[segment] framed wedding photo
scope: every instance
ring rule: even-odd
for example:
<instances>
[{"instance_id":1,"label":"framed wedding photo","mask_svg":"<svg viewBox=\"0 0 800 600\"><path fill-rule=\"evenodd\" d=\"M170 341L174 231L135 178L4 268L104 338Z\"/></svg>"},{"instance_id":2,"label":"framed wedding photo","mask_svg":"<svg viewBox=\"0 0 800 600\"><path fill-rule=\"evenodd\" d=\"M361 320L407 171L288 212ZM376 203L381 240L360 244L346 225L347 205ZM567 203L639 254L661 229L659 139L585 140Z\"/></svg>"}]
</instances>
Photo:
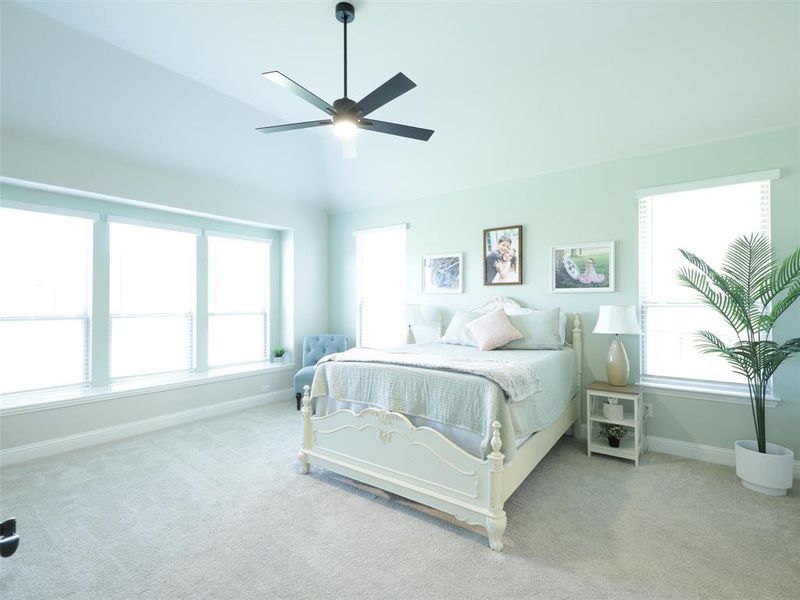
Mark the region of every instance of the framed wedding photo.
<instances>
[{"instance_id":1,"label":"framed wedding photo","mask_svg":"<svg viewBox=\"0 0 800 600\"><path fill-rule=\"evenodd\" d=\"M423 256L423 294L459 294L463 292L463 254L458 253L430 255Z\"/></svg>"},{"instance_id":2,"label":"framed wedding photo","mask_svg":"<svg viewBox=\"0 0 800 600\"><path fill-rule=\"evenodd\" d=\"M615 292L615 241L606 241L556 246L552 248L551 257L550 280L552 293L587 292Z\"/></svg>"},{"instance_id":3,"label":"framed wedding photo","mask_svg":"<svg viewBox=\"0 0 800 600\"><path fill-rule=\"evenodd\" d=\"M523 257L522 248L523 238L521 225L487 229L483 230L483 255L484 285L518 285L523 283Z\"/></svg>"}]
</instances>

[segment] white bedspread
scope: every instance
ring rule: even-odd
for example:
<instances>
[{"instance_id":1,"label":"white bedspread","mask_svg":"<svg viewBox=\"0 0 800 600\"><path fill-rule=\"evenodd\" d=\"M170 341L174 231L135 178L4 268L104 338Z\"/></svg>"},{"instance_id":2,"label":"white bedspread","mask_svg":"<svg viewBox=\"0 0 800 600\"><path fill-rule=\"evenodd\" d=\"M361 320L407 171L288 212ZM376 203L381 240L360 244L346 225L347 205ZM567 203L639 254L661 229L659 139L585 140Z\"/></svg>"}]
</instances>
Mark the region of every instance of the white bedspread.
<instances>
[{"instance_id":1,"label":"white bedspread","mask_svg":"<svg viewBox=\"0 0 800 600\"><path fill-rule=\"evenodd\" d=\"M321 361L316 370L312 391L318 416L346 408L358 411L370 405L403 413L416 425L433 427L472 454L484 457L488 451L492 420L500 420L504 455L510 461L519 442L552 422L563 412L574 393L576 383L574 350L567 348L551 351L518 350L481 352L475 348L435 343L407 346L397 351L382 352L360 349L339 354L332 360ZM500 378L513 393L513 403L507 399L507 393L495 379Z\"/></svg>"},{"instance_id":2,"label":"white bedspread","mask_svg":"<svg viewBox=\"0 0 800 600\"><path fill-rule=\"evenodd\" d=\"M380 350L369 348L355 348L323 357L318 364L326 362L373 363L408 366L437 371L449 371L480 376L497 384L503 391L510 402L522 400L539 390L539 378L536 374L536 367L528 362L512 360L513 355L497 356L499 352L471 352L465 356L453 353L453 345L439 344L413 345L394 350Z\"/></svg>"}]
</instances>

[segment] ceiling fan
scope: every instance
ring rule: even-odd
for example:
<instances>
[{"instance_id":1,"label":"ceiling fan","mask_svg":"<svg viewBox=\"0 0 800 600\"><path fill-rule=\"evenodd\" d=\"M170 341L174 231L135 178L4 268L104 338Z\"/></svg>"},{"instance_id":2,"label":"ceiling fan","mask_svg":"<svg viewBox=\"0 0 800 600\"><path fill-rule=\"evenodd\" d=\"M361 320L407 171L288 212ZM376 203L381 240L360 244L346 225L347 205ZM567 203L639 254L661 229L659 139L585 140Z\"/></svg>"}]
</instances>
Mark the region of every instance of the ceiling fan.
<instances>
[{"instance_id":1,"label":"ceiling fan","mask_svg":"<svg viewBox=\"0 0 800 600\"><path fill-rule=\"evenodd\" d=\"M338 2L335 9L336 19L344 25L344 96L334 101L332 105L312 93L278 71L270 71L262 74L265 78L282 87L330 115L328 119L262 127L256 129L264 133L269 133L331 125L335 134L344 139L352 138L359 129L426 141L434 134L432 130L365 118L371 113L396 98L417 86L402 73L398 73L358 102L347 97L347 25L354 20L355 8L350 2Z\"/></svg>"}]
</instances>

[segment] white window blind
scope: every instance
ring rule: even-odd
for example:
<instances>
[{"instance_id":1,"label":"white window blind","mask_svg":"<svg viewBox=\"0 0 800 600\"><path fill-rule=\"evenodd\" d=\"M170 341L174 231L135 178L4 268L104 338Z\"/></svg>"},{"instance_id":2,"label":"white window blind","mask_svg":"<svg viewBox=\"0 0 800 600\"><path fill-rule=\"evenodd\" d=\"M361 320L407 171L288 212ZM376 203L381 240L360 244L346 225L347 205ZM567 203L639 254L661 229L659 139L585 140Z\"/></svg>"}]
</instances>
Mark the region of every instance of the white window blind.
<instances>
[{"instance_id":1,"label":"white window blind","mask_svg":"<svg viewBox=\"0 0 800 600\"><path fill-rule=\"evenodd\" d=\"M677 249L684 249L702 258L715 268L720 268L726 249L735 238L754 233L770 234L770 180L754 181L649 195L640 199L640 298L643 335L641 339L642 381L646 383L684 383L691 386L737 390L746 383L744 378L734 373L721 357L702 353L696 349L697 331L705 329L715 332L727 343L735 342L735 335L714 310L702 304L692 290L681 285L676 276L678 269L689 264Z\"/></svg>"},{"instance_id":2,"label":"white window blind","mask_svg":"<svg viewBox=\"0 0 800 600\"><path fill-rule=\"evenodd\" d=\"M211 367L264 360L268 355L269 347L270 244L265 240L260 240L208 235L209 293L209 323L208 338L209 342L208 359Z\"/></svg>"},{"instance_id":3,"label":"white window blind","mask_svg":"<svg viewBox=\"0 0 800 600\"><path fill-rule=\"evenodd\" d=\"M124 223L112 222L110 226L110 296L111 318L111 377L116 378L166 372L190 370L193 366L196 242L194 233Z\"/></svg>"},{"instance_id":4,"label":"white window blind","mask_svg":"<svg viewBox=\"0 0 800 600\"><path fill-rule=\"evenodd\" d=\"M89 377L89 365L90 297L93 223L91 219L8 208L0 208L0 345L0 392L7 393L61 386L87 384Z\"/></svg>"},{"instance_id":5,"label":"white window blind","mask_svg":"<svg viewBox=\"0 0 800 600\"><path fill-rule=\"evenodd\" d=\"M405 339L404 306L406 290L405 285L406 261L406 229L404 225L356 232L357 300L357 337L359 346L382 347L404 344Z\"/></svg>"}]
</instances>

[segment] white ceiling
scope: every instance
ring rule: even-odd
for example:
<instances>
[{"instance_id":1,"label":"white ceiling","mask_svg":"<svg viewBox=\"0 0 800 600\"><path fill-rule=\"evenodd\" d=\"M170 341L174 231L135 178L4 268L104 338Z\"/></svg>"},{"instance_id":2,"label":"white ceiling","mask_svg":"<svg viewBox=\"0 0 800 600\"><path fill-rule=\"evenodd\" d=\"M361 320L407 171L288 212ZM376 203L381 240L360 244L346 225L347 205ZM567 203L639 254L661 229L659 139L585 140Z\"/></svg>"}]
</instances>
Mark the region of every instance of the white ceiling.
<instances>
[{"instance_id":1,"label":"white ceiling","mask_svg":"<svg viewBox=\"0 0 800 600\"><path fill-rule=\"evenodd\" d=\"M436 129L428 143L361 131L356 160L343 160L337 143L327 131L298 131L266 136L254 133L252 127L322 116L316 109L259 77L260 72L277 68L329 102L341 96L341 25L333 19L333 2L252 3L235 2L95 3L36 1L23 8L4 4L3 77L4 126L70 139L174 168L196 171L282 193L337 210L391 202L798 123L800 55L800 5L796 3L716 3L356 2L356 20L349 28L350 95L358 99L401 70L419 86L373 114L375 118ZM101 98L87 104L86 95Z\"/></svg>"}]
</instances>

